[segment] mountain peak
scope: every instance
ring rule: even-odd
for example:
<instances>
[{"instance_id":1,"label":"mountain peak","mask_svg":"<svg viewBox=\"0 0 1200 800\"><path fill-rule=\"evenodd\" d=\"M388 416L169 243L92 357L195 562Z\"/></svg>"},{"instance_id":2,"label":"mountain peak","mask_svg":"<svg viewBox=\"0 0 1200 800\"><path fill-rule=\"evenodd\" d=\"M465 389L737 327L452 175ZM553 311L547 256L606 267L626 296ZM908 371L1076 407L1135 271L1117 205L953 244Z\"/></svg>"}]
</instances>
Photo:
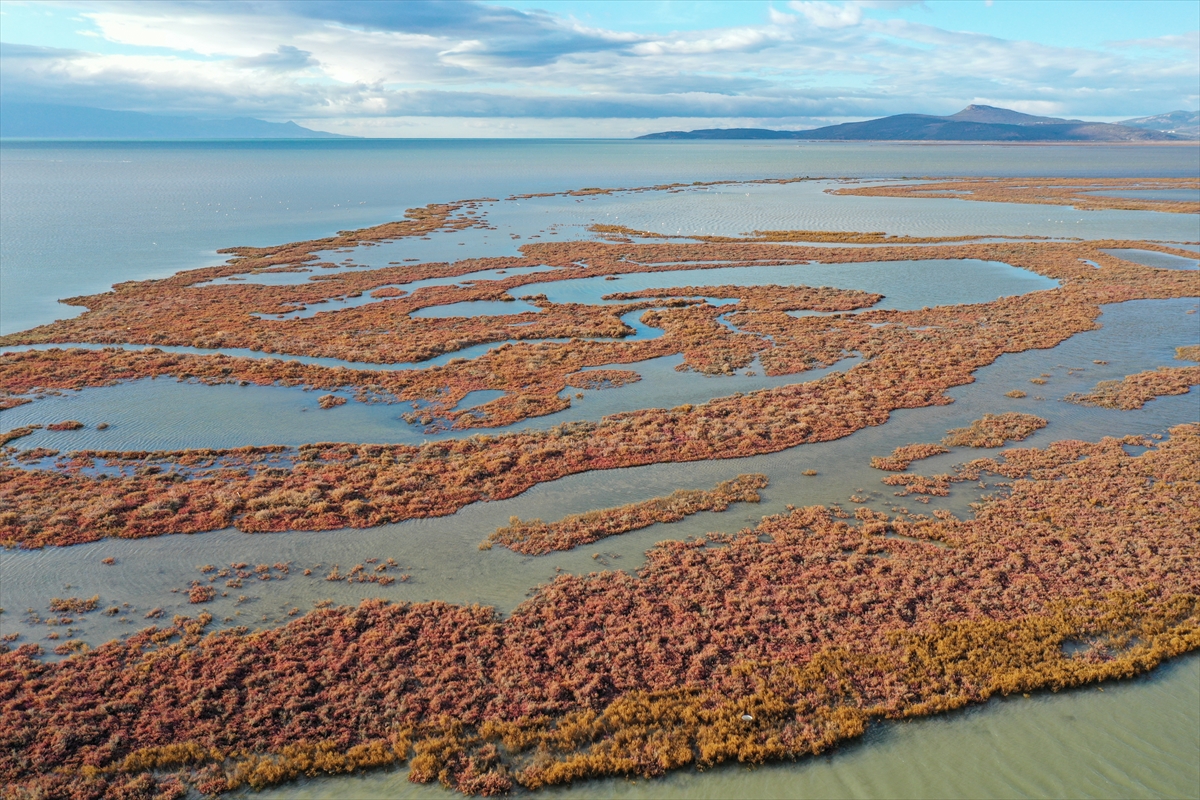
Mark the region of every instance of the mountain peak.
<instances>
[{"instance_id":1,"label":"mountain peak","mask_svg":"<svg viewBox=\"0 0 1200 800\"><path fill-rule=\"evenodd\" d=\"M1195 139L1200 139L1200 112L1192 112L1180 110L1146 117L1124 120L1119 124L1133 127L1164 132Z\"/></svg>"},{"instance_id":2,"label":"mountain peak","mask_svg":"<svg viewBox=\"0 0 1200 800\"><path fill-rule=\"evenodd\" d=\"M986 105L970 104L961 111L946 118L955 121L1015 125L1061 124L1071 122L1080 122L1080 120L1070 120L1059 118L1032 115L1008 109Z\"/></svg>"}]
</instances>

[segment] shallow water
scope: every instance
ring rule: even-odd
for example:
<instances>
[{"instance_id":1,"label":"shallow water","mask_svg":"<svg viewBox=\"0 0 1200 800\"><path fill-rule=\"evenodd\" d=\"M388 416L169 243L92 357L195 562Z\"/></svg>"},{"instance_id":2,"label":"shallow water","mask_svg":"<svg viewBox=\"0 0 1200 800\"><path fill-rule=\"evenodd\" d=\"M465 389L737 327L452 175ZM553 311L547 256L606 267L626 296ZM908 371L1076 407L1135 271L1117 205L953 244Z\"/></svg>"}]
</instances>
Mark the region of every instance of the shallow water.
<instances>
[{"instance_id":1,"label":"shallow water","mask_svg":"<svg viewBox=\"0 0 1200 800\"><path fill-rule=\"evenodd\" d=\"M530 429L543 430L562 423L647 408L669 408L686 403L698 404L729 394L804 382L853 366L859 359L848 358L828 368L769 378L756 363L735 375L713 377L694 372L675 372L684 357L675 355L630 363L616 363L605 367L634 370L644 377L641 382L605 389L567 389L562 396L570 398L570 408L545 416L531 418L506 427L436 432L405 422L399 415L414 410L411 404L360 403L353 400L331 409L319 409L318 397L326 392L279 386L204 385L167 378L147 379L53 396L3 412L5 428L75 419L88 427L72 431L41 430L14 442L22 449L44 447L66 451L87 449L132 451L216 448L278 444L293 446L314 442L363 442L419 445L428 441ZM460 404L463 408L483 402L475 391ZM109 426L102 431L95 428L102 422Z\"/></svg>"},{"instance_id":2,"label":"shallow water","mask_svg":"<svg viewBox=\"0 0 1200 800\"><path fill-rule=\"evenodd\" d=\"M668 193L597 196L581 204L558 198L535 201L555 208L555 218L582 226L597 223L622 225L633 229L680 236L712 235L741 236L756 231L783 230L860 231L919 236L1019 236L1074 237L1084 239L1122 238L1196 241L1196 228L1194 215L1118 210L1083 211L1072 207L1000 203L958 199L874 197L830 194L830 190L842 187L839 182L815 181L781 185L735 185ZM498 220L501 208L489 212L489 218Z\"/></svg>"},{"instance_id":3,"label":"shallow water","mask_svg":"<svg viewBox=\"0 0 1200 800\"><path fill-rule=\"evenodd\" d=\"M1105 252L1123 259L1147 266L1167 269L1194 270L1200 267L1200 260L1186 258L1165 253L1136 249L1109 249Z\"/></svg>"},{"instance_id":4,"label":"shallow water","mask_svg":"<svg viewBox=\"0 0 1200 800\"><path fill-rule=\"evenodd\" d=\"M778 266L719 267L656 273L621 274L618 281L609 281L603 276L569 279L537 285L536 290L555 303L602 304L604 296L614 293L693 286L739 285L828 286L843 289L855 289L883 294L884 298L873 309L913 310L928 306L981 303L1004 297L1055 288L1059 283L1051 279L998 262L964 259L960 260L921 260L894 262L868 262L849 264L801 264ZM673 296L668 290L662 297Z\"/></svg>"}]
</instances>

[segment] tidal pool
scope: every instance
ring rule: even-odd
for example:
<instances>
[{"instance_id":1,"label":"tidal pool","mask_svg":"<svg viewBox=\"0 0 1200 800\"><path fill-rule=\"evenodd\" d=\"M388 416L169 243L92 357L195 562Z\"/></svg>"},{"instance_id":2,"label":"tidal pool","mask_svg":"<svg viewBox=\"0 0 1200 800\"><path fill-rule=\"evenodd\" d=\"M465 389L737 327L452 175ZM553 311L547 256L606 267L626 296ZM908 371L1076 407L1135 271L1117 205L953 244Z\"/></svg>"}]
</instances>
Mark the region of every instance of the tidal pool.
<instances>
[{"instance_id":1,"label":"tidal pool","mask_svg":"<svg viewBox=\"0 0 1200 800\"><path fill-rule=\"evenodd\" d=\"M1200 260L1186 258L1165 253L1136 249L1106 249L1105 252L1123 259L1147 266L1167 269L1192 270L1200 268Z\"/></svg>"},{"instance_id":2,"label":"tidal pool","mask_svg":"<svg viewBox=\"0 0 1200 800\"><path fill-rule=\"evenodd\" d=\"M775 266L718 267L661 272L622 274L617 281L609 281L603 276L567 279L536 285L536 293L543 293L554 303L602 304L607 294L665 288L664 296L671 296L671 289L687 286L741 285L830 286L841 289L855 289L882 294L885 298L871 308L898 310L910 310L928 307L989 302L1000 297L1024 294L1058 287L1058 282L1040 275L999 262L963 259L959 260L925 260L839 264L807 263Z\"/></svg>"},{"instance_id":3,"label":"tidal pool","mask_svg":"<svg viewBox=\"0 0 1200 800\"><path fill-rule=\"evenodd\" d=\"M1183 188L1175 189L1143 189L1132 188L1123 190L1098 191L1086 192L1088 195L1142 200L1140 199L1188 202L1200 202L1200 190Z\"/></svg>"}]
</instances>

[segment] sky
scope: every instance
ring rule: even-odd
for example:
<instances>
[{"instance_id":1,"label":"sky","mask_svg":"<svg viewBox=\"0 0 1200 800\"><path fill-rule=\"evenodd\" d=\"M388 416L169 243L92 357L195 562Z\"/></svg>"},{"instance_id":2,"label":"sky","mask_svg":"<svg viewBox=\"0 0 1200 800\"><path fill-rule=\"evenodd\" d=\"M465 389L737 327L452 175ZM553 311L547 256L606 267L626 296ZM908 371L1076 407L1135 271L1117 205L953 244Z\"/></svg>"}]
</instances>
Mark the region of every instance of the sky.
<instances>
[{"instance_id":1,"label":"sky","mask_svg":"<svg viewBox=\"0 0 1200 800\"><path fill-rule=\"evenodd\" d=\"M1034 114L1111 121L1200 106L1200 0L924 0L743 0L732 2L681 0L508 0L504 2L390 0L222 0L93 0L0 0L0 101L43 102L205 117L248 116L345 134L386 137L626 137L655 131L721 127L799 129L901 113L951 114L971 103L1000 106Z\"/></svg>"}]
</instances>

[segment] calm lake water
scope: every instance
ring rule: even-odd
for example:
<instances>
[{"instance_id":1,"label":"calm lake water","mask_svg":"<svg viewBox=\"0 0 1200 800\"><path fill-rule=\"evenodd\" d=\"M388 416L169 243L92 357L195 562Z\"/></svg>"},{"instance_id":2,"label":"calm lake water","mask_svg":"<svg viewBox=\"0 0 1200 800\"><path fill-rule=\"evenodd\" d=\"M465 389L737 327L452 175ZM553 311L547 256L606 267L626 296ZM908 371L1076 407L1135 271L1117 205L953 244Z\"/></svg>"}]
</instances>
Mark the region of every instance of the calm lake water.
<instances>
[{"instance_id":1,"label":"calm lake water","mask_svg":"<svg viewBox=\"0 0 1200 800\"><path fill-rule=\"evenodd\" d=\"M215 249L238 245L266 245L309 238L396 219L405 209L433 202L574 189L589 186L616 187L681 182L809 176L872 178L943 176L1191 177L1200 172L1200 150L1191 147L922 145L844 143L566 141L361 140L168 143L0 143L0 281L0 333L14 332L76 312L55 302L62 297L106 291L114 282L157 277L218 262ZM995 217L1013 217L1014 228L1081 226L1075 219L1143 220L1148 229L1163 228L1161 238L1195 241L1195 223L1183 216L1135 212L1078 212L1062 207L1010 206L949 200L819 197L804 208L740 217L731 200L718 216L731 219L735 232L767 227L856 229L918 234L956 224L973 226L972 234L1034 232L997 230ZM652 212L632 213L621 223L646 228L660 219ZM657 207L662 198L649 194L625 199ZM493 246L511 242L505 230L490 232ZM761 186L727 194L742 197L776 188ZM596 204L601 222L620 214ZM405 242L405 247L434 249L436 244ZM841 208L862 208L861 216L841 212ZM464 256L442 250L439 259Z\"/></svg>"},{"instance_id":2,"label":"calm lake water","mask_svg":"<svg viewBox=\"0 0 1200 800\"><path fill-rule=\"evenodd\" d=\"M836 197L832 180L779 186L744 184L681 192L506 201L512 194L662 183L802 176L863 179L950 175L1176 177L1200 173L1200 149L1184 147L1025 147L848 143L363 141L351 142L3 144L0 155L0 332L13 332L77 313L58 299L106 290L113 284L221 262L217 248L311 238L396 218L408 207L472 197L496 198L480 208L496 231L467 230L355 251L354 264L517 254L524 243L585 238L588 224L607 222L674 235L780 229L858 230L920 235L1035 235L1196 241L1195 216L925 199ZM203 564L293 562L289 578L249 588L246 601L219 597L211 609L222 625L277 626L323 597L350 604L366 596L492 604L506 614L559 569L585 574L600 568L636 570L654 542L746 527L790 504L846 503L850 493L869 497L868 506L885 511L898 502L867 461L905 443L935 440L987 412L1028 411L1051 421L1026 442L1037 447L1058 439L1155 432L1200 418L1196 393L1159 399L1132 413L1076 406L1059 399L1107 380L1173 362L1174 348L1200 341L1198 298L1105 306L1100 329L1077 335L1056 348L1003 356L952 392L952 405L895 412L888 423L840 440L749 458L593 472L541 485L511 500L470 505L455 515L363 530L248 535L234 531L0 553L0 607L41 609L63 591L133 606L128 615L87 619L77 636L95 644L141 628L144 610L161 606L168 615L193 611L181 593ZM1137 680L1055 695L1011 698L941 718L876 727L862 740L825 757L749 770L682 771L657 782L605 781L545 792L554 797L941 797L1186 797L1200 794L1200 657L1190 656ZM317 393L279 387L211 387L158 379L53 397L0 414L0 429L76 417L90 426L79 432L40 432L19 441L21 447L146 449L322 441L417 442L428 437L398 418L409 406L350 404L318 411ZM723 283L807 283L882 292L884 309L979 301L1049 288L1048 280L995 262L723 268L535 284L514 294L548 293L551 300L596 303L608 292ZM476 546L511 515L548 519L711 485L748 471L771 478L762 501L610 538L588 548L536 558ZM776 378L745 374L713 378L674 371L678 356L630 364L644 379L616 390L586 391L565 411L515 427L539 427L636 408L668 406L805 380L855 364ZM403 773L382 772L359 777L305 782L264 793L273 797L448 797L441 788L408 785ZM330 566L393 557L414 577L386 588L322 581ZM963 515L986 489L959 484L930 504ZM921 472L939 472L983 452L958 450L923 462ZM45 634L9 612L0 625L31 640ZM1194 260L1121 253L1159 266L1194 270ZM491 344L466 349L410 368L483 355ZM464 313L513 313L520 302L465 309ZM303 314L334 312L349 302L313 305ZM640 339L658 332L628 318ZM1004 397L1013 387L1031 390L1026 399ZM308 279L304 273L279 276L280 284ZM1043 387L1028 384L1041 373L1051 376ZM464 407L493 397L476 393Z\"/></svg>"}]
</instances>

